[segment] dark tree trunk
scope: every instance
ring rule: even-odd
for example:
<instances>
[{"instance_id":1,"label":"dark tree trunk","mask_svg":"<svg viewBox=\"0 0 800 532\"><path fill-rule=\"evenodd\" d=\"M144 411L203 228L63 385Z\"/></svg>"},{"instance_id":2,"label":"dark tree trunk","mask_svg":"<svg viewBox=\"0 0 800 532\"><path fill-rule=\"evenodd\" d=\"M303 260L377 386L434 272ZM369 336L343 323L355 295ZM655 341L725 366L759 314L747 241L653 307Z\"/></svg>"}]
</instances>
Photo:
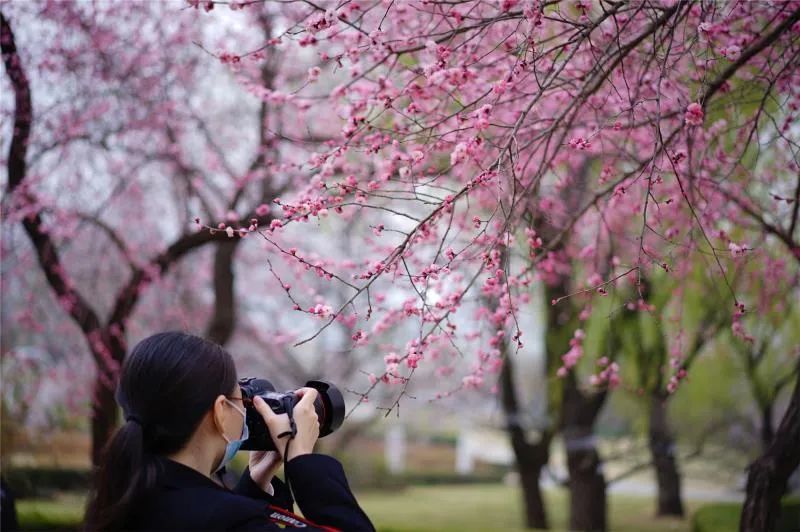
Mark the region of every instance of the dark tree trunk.
<instances>
[{"instance_id":1,"label":"dark tree trunk","mask_svg":"<svg viewBox=\"0 0 800 532\"><path fill-rule=\"evenodd\" d=\"M106 445L110 440L117 426L118 420L118 407L114 395L114 388L108 385L107 377L101 375L99 368L98 375L95 379L93 390L93 398L91 410L91 429L92 439L91 456L93 464L99 464L99 460Z\"/></svg>"},{"instance_id":2,"label":"dark tree trunk","mask_svg":"<svg viewBox=\"0 0 800 532\"><path fill-rule=\"evenodd\" d=\"M549 528L540 482L541 470L548 460L540 456L549 454L549 436L546 441L541 441L533 445L526 444L529 448L527 452L514 445L519 471L525 509L526 527L536 529L545 529ZM522 457L529 456L527 460Z\"/></svg>"},{"instance_id":3,"label":"dark tree trunk","mask_svg":"<svg viewBox=\"0 0 800 532\"><path fill-rule=\"evenodd\" d=\"M520 417L516 392L514 387L512 362L508 357L506 351L506 357L501 374L501 384L502 402L507 421L507 428L514 453L521 484L525 516L526 528L545 529L549 528L544 501L540 485L540 477L542 468L546 465L549 459L549 448L553 433L549 431L543 431L537 441L529 442L526 438L525 431L518 421Z\"/></svg>"},{"instance_id":4,"label":"dark tree trunk","mask_svg":"<svg viewBox=\"0 0 800 532\"><path fill-rule=\"evenodd\" d=\"M569 529L590 532L607 531L606 501L606 485L602 470L602 463L593 440L592 427L573 427L569 432L565 430L564 434L569 474L570 508Z\"/></svg>"},{"instance_id":5,"label":"dark tree trunk","mask_svg":"<svg viewBox=\"0 0 800 532\"><path fill-rule=\"evenodd\" d=\"M592 395L585 395L578 388L574 375L570 374L564 381L562 411L562 427L569 474L570 508L569 529L588 532L605 532L607 528L607 512L606 485L602 469L602 461L598 452L593 431L593 426L605 400L606 393L602 392Z\"/></svg>"},{"instance_id":6,"label":"dark tree trunk","mask_svg":"<svg viewBox=\"0 0 800 532\"><path fill-rule=\"evenodd\" d=\"M110 440L117 426L119 414L119 410L115 395L117 380L120 366L126 355L127 345L125 341L124 327L117 324L107 328L98 329L87 336L92 355L96 363L96 374L93 389L91 417L91 429L92 439L91 456L93 465L99 464L99 460L105 447Z\"/></svg>"},{"instance_id":7,"label":"dark tree trunk","mask_svg":"<svg viewBox=\"0 0 800 532\"><path fill-rule=\"evenodd\" d=\"M649 419L649 448L656 476L658 491L657 509L656 516L684 516L684 509L681 496L681 479L676 460L674 438L669 426L666 398L656 394L651 396Z\"/></svg>"},{"instance_id":8,"label":"dark tree trunk","mask_svg":"<svg viewBox=\"0 0 800 532\"><path fill-rule=\"evenodd\" d=\"M214 276L213 280L215 297L214 312L207 326L206 337L210 340L222 345L227 343L235 331L235 281L233 267L235 253L241 238L236 238L218 243L215 251L214 266Z\"/></svg>"},{"instance_id":9,"label":"dark tree trunk","mask_svg":"<svg viewBox=\"0 0 800 532\"><path fill-rule=\"evenodd\" d=\"M540 484L541 469L547 464L549 457L549 447L552 436L550 433L543 433L537 442L530 443L525 440L524 431L519 427L509 428L511 442L515 455L521 484L525 514L526 528L543 529L549 528L545 506Z\"/></svg>"},{"instance_id":10,"label":"dark tree trunk","mask_svg":"<svg viewBox=\"0 0 800 532\"><path fill-rule=\"evenodd\" d=\"M770 532L774 530L780 513L780 501L786 489L788 479L800 463L800 373L798 371L794 391L786 412L774 437L767 451L749 467L746 496L740 523L740 532Z\"/></svg>"},{"instance_id":11,"label":"dark tree trunk","mask_svg":"<svg viewBox=\"0 0 800 532\"><path fill-rule=\"evenodd\" d=\"M761 429L760 433L762 446L762 453L766 453L771 445L774 438L773 409L773 402L768 402L762 406L761 413Z\"/></svg>"}]
</instances>

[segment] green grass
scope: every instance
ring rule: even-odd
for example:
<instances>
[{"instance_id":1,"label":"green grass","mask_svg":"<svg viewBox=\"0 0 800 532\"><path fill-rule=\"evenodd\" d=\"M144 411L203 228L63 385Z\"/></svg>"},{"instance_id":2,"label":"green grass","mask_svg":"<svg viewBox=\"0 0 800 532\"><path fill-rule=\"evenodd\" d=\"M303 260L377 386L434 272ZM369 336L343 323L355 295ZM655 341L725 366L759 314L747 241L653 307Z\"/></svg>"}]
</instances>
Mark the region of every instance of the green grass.
<instances>
[{"instance_id":1,"label":"green grass","mask_svg":"<svg viewBox=\"0 0 800 532\"><path fill-rule=\"evenodd\" d=\"M25 530L76 530L83 518L85 499L82 495L69 494L50 499L38 499L20 500L16 502L18 518L21 527Z\"/></svg>"},{"instance_id":2,"label":"green grass","mask_svg":"<svg viewBox=\"0 0 800 532\"><path fill-rule=\"evenodd\" d=\"M388 493L369 492L358 495L359 502L381 532L484 531L524 531L520 491L516 488L499 485L459 485L453 486L411 487L404 490ZM648 497L611 496L609 507L609 520L610 530L616 532L682 532L690 530L688 520L666 519L654 519L654 501ZM545 493L551 530L566 530L568 513L566 493L560 490L553 490ZM690 510L696 506L690 503Z\"/></svg>"},{"instance_id":3,"label":"green grass","mask_svg":"<svg viewBox=\"0 0 800 532\"><path fill-rule=\"evenodd\" d=\"M518 531L523 531L521 495L517 488L494 484L452 485L418 486L383 492L369 491L357 493L360 503L381 532ZM689 501L687 506L694 519L654 519L654 500L650 497L611 495L609 503L609 527L612 532L690 532L690 521L705 523L702 532L718 532L738 529L738 504L708 504L698 510L698 504ZM19 520L24 530L77 530L83 516L84 500L83 495L65 494L49 500L39 499L17 501ZM551 530L558 531L566 530L568 515L568 499L565 490L549 490L545 494Z\"/></svg>"},{"instance_id":4,"label":"green grass","mask_svg":"<svg viewBox=\"0 0 800 532\"><path fill-rule=\"evenodd\" d=\"M742 509L740 504L733 503L713 503L700 508L692 517L692 532L714 532L728 530L737 530ZM776 528L776 532L797 532L800 528L800 497L794 496L783 498L781 513Z\"/></svg>"}]
</instances>

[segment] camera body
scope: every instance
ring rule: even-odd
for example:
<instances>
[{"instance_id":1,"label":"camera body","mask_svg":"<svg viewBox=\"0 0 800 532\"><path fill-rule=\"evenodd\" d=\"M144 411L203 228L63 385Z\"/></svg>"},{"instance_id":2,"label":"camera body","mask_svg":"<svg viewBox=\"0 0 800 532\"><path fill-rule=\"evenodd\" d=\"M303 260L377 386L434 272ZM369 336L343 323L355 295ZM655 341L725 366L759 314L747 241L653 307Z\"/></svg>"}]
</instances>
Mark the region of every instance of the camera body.
<instances>
[{"instance_id":1,"label":"camera body","mask_svg":"<svg viewBox=\"0 0 800 532\"><path fill-rule=\"evenodd\" d=\"M276 450L267 426L262 417L255 408L252 401L257 396L261 397L275 414L287 414L292 418L293 408L300 399L293 390L282 392L277 392L271 382L265 379L249 377L238 380L244 401L249 432L249 437L242 445L241 450ZM324 437L338 429L344 420L345 406L343 396L337 387L331 383L324 381L308 381L305 386L316 389L319 393L314 403L320 426L320 437Z\"/></svg>"}]
</instances>

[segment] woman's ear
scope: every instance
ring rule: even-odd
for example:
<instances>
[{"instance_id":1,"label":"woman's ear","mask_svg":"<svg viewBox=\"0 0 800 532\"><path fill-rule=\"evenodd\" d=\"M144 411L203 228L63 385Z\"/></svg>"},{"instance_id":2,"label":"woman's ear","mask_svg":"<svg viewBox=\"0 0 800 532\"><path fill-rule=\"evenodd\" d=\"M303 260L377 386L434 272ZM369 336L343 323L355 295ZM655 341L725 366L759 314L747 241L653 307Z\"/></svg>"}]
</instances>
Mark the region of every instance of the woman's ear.
<instances>
[{"instance_id":1,"label":"woman's ear","mask_svg":"<svg viewBox=\"0 0 800 532\"><path fill-rule=\"evenodd\" d=\"M214 402L212 410L212 418L216 427L218 431L224 434L224 423L225 399L226 399L224 395L221 394L217 396Z\"/></svg>"}]
</instances>

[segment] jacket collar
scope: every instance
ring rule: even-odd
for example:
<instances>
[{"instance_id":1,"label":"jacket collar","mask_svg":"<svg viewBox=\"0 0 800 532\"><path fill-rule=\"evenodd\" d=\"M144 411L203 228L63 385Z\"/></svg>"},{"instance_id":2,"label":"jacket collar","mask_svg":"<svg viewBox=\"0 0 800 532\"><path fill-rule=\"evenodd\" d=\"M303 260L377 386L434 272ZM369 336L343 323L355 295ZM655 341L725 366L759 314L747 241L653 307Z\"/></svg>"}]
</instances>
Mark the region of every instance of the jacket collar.
<instances>
[{"instance_id":1,"label":"jacket collar","mask_svg":"<svg viewBox=\"0 0 800 532\"><path fill-rule=\"evenodd\" d=\"M196 470L190 467L163 456L157 456L156 460L158 467L160 483L166 486L179 488L194 487L202 487L226 490L224 486L218 484L208 477Z\"/></svg>"}]
</instances>

